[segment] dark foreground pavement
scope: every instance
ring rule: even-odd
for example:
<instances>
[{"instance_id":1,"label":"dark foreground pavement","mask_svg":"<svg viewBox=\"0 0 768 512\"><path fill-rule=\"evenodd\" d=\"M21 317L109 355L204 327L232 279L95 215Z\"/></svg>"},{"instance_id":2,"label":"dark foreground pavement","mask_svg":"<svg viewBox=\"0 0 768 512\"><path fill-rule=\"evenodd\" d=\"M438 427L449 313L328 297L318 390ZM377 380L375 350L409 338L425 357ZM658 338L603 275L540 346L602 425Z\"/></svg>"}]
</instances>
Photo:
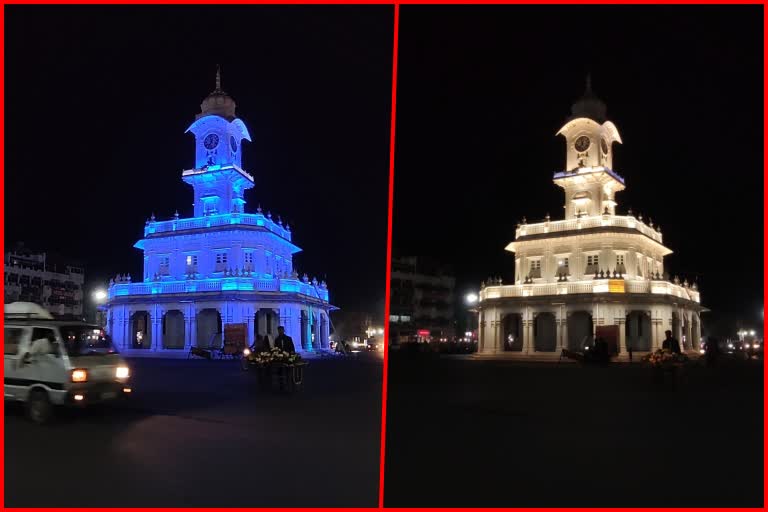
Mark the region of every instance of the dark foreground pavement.
<instances>
[{"instance_id":1,"label":"dark foreground pavement","mask_svg":"<svg viewBox=\"0 0 768 512\"><path fill-rule=\"evenodd\" d=\"M763 364L733 366L713 373L704 367L692 369L676 391L657 390L648 368L628 364L605 368L583 367L573 364L538 364L392 354L389 362L385 507L440 507L475 506L512 507L658 507L762 507L763 501Z\"/></svg>"},{"instance_id":2,"label":"dark foreground pavement","mask_svg":"<svg viewBox=\"0 0 768 512\"><path fill-rule=\"evenodd\" d=\"M68 412L51 426L37 427L28 422L19 407L5 404L5 505L9 507L149 507L377 506L378 490L382 367L380 355L352 360L312 360L307 370L305 391L289 396L259 391L254 375L240 370L237 361L131 359L133 395L126 405Z\"/></svg>"}]
</instances>

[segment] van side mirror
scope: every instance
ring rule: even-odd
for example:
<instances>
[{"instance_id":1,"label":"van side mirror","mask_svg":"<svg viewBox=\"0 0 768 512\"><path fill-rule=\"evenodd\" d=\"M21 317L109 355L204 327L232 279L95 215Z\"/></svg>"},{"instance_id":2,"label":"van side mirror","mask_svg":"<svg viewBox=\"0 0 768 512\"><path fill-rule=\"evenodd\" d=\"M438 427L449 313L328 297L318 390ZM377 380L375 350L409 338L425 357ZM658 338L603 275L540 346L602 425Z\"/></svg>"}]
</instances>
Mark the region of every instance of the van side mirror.
<instances>
[{"instance_id":1,"label":"van side mirror","mask_svg":"<svg viewBox=\"0 0 768 512\"><path fill-rule=\"evenodd\" d=\"M58 341L54 341L50 343L50 354L57 358L61 357L60 350L60 344Z\"/></svg>"}]
</instances>

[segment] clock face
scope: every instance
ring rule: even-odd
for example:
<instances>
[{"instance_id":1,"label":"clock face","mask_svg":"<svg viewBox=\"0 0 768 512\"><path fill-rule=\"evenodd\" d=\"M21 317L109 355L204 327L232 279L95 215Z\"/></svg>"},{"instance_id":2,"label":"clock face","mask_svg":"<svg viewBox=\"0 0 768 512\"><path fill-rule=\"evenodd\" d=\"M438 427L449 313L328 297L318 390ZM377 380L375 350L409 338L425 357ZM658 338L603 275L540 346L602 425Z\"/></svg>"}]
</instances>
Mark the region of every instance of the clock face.
<instances>
[{"instance_id":1,"label":"clock face","mask_svg":"<svg viewBox=\"0 0 768 512\"><path fill-rule=\"evenodd\" d=\"M230 143L233 154L237 152L237 142L234 137L231 136L230 139Z\"/></svg>"},{"instance_id":2,"label":"clock face","mask_svg":"<svg viewBox=\"0 0 768 512\"><path fill-rule=\"evenodd\" d=\"M219 143L219 139L218 135L214 133L209 133L204 139L203 144L206 149L211 150L217 147Z\"/></svg>"},{"instance_id":3,"label":"clock face","mask_svg":"<svg viewBox=\"0 0 768 512\"><path fill-rule=\"evenodd\" d=\"M601 139L601 146L602 152L606 155L608 154L609 148L609 147L607 142L605 138Z\"/></svg>"},{"instance_id":4,"label":"clock face","mask_svg":"<svg viewBox=\"0 0 768 512\"><path fill-rule=\"evenodd\" d=\"M575 144L575 149L579 152L584 152L591 146L591 142L588 136L581 136L576 139Z\"/></svg>"}]
</instances>

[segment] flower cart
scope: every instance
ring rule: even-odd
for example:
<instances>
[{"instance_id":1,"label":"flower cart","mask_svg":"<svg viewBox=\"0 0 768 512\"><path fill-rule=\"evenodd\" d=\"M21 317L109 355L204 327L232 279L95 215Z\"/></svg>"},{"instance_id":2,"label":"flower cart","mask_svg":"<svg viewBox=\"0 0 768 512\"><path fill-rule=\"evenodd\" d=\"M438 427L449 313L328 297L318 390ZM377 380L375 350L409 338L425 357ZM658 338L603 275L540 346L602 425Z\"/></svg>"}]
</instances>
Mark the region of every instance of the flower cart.
<instances>
[{"instance_id":1,"label":"flower cart","mask_svg":"<svg viewBox=\"0 0 768 512\"><path fill-rule=\"evenodd\" d=\"M660 349L645 355L641 361L653 369L654 383L657 388L672 390L677 387L682 376L683 369L690 360L685 354L675 353L668 349Z\"/></svg>"},{"instance_id":2,"label":"flower cart","mask_svg":"<svg viewBox=\"0 0 768 512\"><path fill-rule=\"evenodd\" d=\"M280 391L294 392L302 389L304 381L304 370L308 363L302 359L298 353L288 353L276 347L268 351L254 352L249 349L244 349L240 367L245 371L251 371L256 375L260 386L265 389L274 389L276 384Z\"/></svg>"}]
</instances>

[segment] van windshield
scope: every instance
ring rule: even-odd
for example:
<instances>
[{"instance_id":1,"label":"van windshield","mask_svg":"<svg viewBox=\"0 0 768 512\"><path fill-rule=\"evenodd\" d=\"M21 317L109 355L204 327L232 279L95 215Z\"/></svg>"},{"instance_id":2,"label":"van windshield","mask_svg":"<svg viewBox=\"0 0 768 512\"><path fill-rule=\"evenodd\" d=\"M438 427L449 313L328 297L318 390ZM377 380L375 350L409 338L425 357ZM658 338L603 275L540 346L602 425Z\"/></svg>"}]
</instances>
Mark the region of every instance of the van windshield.
<instances>
[{"instance_id":1,"label":"van windshield","mask_svg":"<svg viewBox=\"0 0 768 512\"><path fill-rule=\"evenodd\" d=\"M90 355L99 355L112 354L117 352L112 344L111 340L102 329L96 326L61 326L60 330L67 353L70 357Z\"/></svg>"}]
</instances>

